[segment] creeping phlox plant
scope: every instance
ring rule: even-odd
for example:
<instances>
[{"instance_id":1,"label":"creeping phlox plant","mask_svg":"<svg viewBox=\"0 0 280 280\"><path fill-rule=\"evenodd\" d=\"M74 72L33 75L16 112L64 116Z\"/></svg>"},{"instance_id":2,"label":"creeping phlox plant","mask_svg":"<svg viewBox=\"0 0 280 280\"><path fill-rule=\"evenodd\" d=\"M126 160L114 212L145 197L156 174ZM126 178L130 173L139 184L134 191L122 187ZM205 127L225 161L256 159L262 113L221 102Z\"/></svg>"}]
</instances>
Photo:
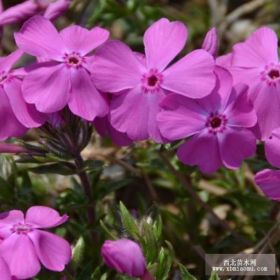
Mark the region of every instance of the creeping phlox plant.
<instances>
[{"instance_id":1,"label":"creeping phlox plant","mask_svg":"<svg viewBox=\"0 0 280 280\"><path fill-rule=\"evenodd\" d=\"M271 28L261 27L250 35L248 39L235 45L229 54L218 56L218 37L215 27L207 33L201 48L185 54L184 47L188 38L188 30L184 23L161 18L149 26L143 36L144 53L136 52L123 42L110 38L109 30L99 27L85 28L74 24L58 31L51 21L67 9L71 1L44 1L36 0L25 2L2 12L0 16L0 26L28 19L14 35L17 50L0 58L0 137L2 141L23 137L30 129L36 129L43 133L39 145L30 145L27 141L16 144L4 142L0 144L0 152L19 154L22 159L29 157L43 158L50 154L63 159L67 168L78 168L78 173L87 196L92 197L92 189L86 173L86 166L80 154L90 141L93 127L100 135L110 137L117 146L131 146L137 141L149 140L164 147L169 145L176 148L178 159L186 165L195 166L203 173L212 173L221 168L238 169L243 161L255 155L257 145L264 144L266 159L273 166L280 168L280 67L277 49L277 34ZM65 223L68 219L67 215L62 216L54 209L44 206L31 206L24 215L20 210L11 210L0 215L0 279L30 279L38 274L42 266L51 271L63 271L71 259L71 247L65 239L48 231ZM101 254L106 264L120 273L143 279L154 279L139 243L122 236L116 240L106 240L101 249ZM280 170L266 169L256 174L255 180L267 196L275 200L280 200ZM94 223L95 205L89 205L86 209L90 223ZM33 62L18 66L25 55L33 56ZM129 216L128 224L134 228L133 219ZM122 212L128 217L124 206Z\"/></svg>"}]
</instances>

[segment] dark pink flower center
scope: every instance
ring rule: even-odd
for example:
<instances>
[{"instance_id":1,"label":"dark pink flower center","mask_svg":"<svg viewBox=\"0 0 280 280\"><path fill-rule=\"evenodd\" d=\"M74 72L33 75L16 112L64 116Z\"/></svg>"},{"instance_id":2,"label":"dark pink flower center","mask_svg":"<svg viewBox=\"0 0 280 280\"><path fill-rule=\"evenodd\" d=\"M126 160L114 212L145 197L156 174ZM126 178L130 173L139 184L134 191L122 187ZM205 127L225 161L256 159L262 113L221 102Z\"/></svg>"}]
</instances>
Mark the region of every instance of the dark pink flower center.
<instances>
[{"instance_id":1,"label":"dark pink flower center","mask_svg":"<svg viewBox=\"0 0 280 280\"><path fill-rule=\"evenodd\" d=\"M64 56L64 60L66 64L68 67L72 67L76 68L81 67L83 62L84 62L84 57L83 57L78 53L70 53L72 54L67 54Z\"/></svg>"},{"instance_id":2,"label":"dark pink flower center","mask_svg":"<svg viewBox=\"0 0 280 280\"><path fill-rule=\"evenodd\" d=\"M223 123L222 122L221 118L217 117L215 117L210 120L210 125L212 128L216 128L221 127L219 126Z\"/></svg>"},{"instance_id":3,"label":"dark pink flower center","mask_svg":"<svg viewBox=\"0 0 280 280\"><path fill-rule=\"evenodd\" d=\"M279 70L275 69L272 69L268 74L269 77L274 80L279 78L280 77L280 73Z\"/></svg>"},{"instance_id":4,"label":"dark pink flower center","mask_svg":"<svg viewBox=\"0 0 280 280\"><path fill-rule=\"evenodd\" d=\"M207 127L209 132L212 133L216 134L218 132L223 132L226 128L227 119L225 115L214 112L216 113L211 113L208 118L206 122L206 127Z\"/></svg>"},{"instance_id":5,"label":"dark pink flower center","mask_svg":"<svg viewBox=\"0 0 280 280\"><path fill-rule=\"evenodd\" d=\"M275 86L276 84L276 83L280 82L280 65L278 64L268 64L270 65L266 65L264 70L261 73L261 79L266 82L269 86Z\"/></svg>"},{"instance_id":6,"label":"dark pink flower center","mask_svg":"<svg viewBox=\"0 0 280 280\"><path fill-rule=\"evenodd\" d=\"M14 225L13 226L11 230L13 233L22 234L27 234L32 231L33 231L33 229L32 225L23 223L19 223Z\"/></svg>"},{"instance_id":7,"label":"dark pink flower center","mask_svg":"<svg viewBox=\"0 0 280 280\"><path fill-rule=\"evenodd\" d=\"M161 73L159 73L157 69L151 69L149 72L143 75L141 80L142 84L142 87L145 93L151 92L155 92L159 91L161 83L162 83L163 77Z\"/></svg>"}]
</instances>

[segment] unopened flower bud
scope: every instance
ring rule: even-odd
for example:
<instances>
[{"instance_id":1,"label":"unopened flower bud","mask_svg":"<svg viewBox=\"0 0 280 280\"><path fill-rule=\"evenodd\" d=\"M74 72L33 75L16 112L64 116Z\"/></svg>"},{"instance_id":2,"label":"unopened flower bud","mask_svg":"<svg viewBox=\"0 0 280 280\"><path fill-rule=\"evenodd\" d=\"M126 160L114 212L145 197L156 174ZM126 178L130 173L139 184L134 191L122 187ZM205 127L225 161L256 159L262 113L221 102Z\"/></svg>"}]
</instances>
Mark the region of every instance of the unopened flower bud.
<instances>
[{"instance_id":1,"label":"unopened flower bud","mask_svg":"<svg viewBox=\"0 0 280 280\"><path fill-rule=\"evenodd\" d=\"M101 252L104 261L109 267L114 269L121 273L125 274L131 277L141 277L145 275L146 269L146 262L142 250L139 245L135 242L128 239L120 239L115 241L110 240L106 240L102 247Z\"/></svg>"}]
</instances>

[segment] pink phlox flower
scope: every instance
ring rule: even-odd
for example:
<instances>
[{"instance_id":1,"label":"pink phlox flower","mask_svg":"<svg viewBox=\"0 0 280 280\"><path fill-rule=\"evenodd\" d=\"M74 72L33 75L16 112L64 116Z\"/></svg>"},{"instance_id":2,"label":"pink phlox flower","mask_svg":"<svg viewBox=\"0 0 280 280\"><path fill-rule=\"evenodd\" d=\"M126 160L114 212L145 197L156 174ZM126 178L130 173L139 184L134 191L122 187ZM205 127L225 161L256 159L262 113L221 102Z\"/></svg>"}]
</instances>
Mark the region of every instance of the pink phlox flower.
<instances>
[{"instance_id":1,"label":"pink phlox flower","mask_svg":"<svg viewBox=\"0 0 280 280\"><path fill-rule=\"evenodd\" d=\"M22 211L16 210L10 211L0 214L0 236L3 240L0 244L0 255L8 266L12 276L22 279L31 278L38 274L41 268L41 264L46 268L53 271L62 271L69 262L71 258L71 248L68 242L59 236L49 232L46 229L58 226L66 222L69 217L66 215L60 216L58 212L51 208L43 206L33 206L27 210L25 217Z\"/></svg>"},{"instance_id":2,"label":"pink phlox flower","mask_svg":"<svg viewBox=\"0 0 280 280\"><path fill-rule=\"evenodd\" d=\"M91 62L93 57L88 56L94 49L103 43L108 39L109 32L103 28L97 27L88 30L79 26L73 25L64 29L58 33L52 23L44 18L39 16L35 16L26 22L18 33L15 34L16 42L20 49L31 55L44 59L44 62L38 63L31 67L23 82L22 88L24 99L31 104L35 104L36 108L41 112L50 113L58 112L67 105L72 113L85 119L91 121L97 116L104 117L108 112L108 106L106 101L94 85L89 68L89 62Z\"/></svg>"},{"instance_id":3,"label":"pink phlox flower","mask_svg":"<svg viewBox=\"0 0 280 280\"><path fill-rule=\"evenodd\" d=\"M162 135L170 140L180 140L193 136L179 147L177 154L180 160L187 165L198 165L201 171L207 173L215 172L219 167L224 166L231 169L235 169L239 167L244 159L254 155L256 147L256 139L250 128L254 126L257 120L255 112L251 103L248 99L246 86L241 84L232 88L232 78L229 72L220 67L216 67L216 72L218 79L218 84L214 91L208 96L199 100L196 100L173 94L168 96L162 101L161 105L163 109L158 115L158 123Z\"/></svg>"},{"instance_id":4,"label":"pink phlox flower","mask_svg":"<svg viewBox=\"0 0 280 280\"><path fill-rule=\"evenodd\" d=\"M170 92L194 98L200 98L209 94L215 85L215 76L213 72L214 66L214 59L209 53L203 50L196 50L185 56L177 62L168 67L170 63L179 53L183 48L187 39L187 30L184 24L178 21L171 22L163 17L150 26L145 32L144 37L145 55L143 56L133 52L128 46L119 41L111 41L106 43L100 48L96 52L92 67L95 71L93 78L96 85L101 91L112 93L114 94L111 104L110 111L110 120L113 127L119 131L126 134L133 140L141 140L152 139L157 142L164 142L166 139L161 135L156 122L156 116L160 109L159 104L162 99Z\"/></svg>"},{"instance_id":5,"label":"pink phlox flower","mask_svg":"<svg viewBox=\"0 0 280 280\"><path fill-rule=\"evenodd\" d=\"M256 130L260 132L260 138L265 139L270 136L273 130L280 127L280 67L278 55L278 41L276 33L271 29L263 26L256 31L244 42L236 44L233 48L232 54L228 56L229 60L225 59L220 60L221 63L229 62L227 68L231 73L233 75L234 83L246 83L249 87L249 96L252 101L256 111L258 119L257 127Z\"/></svg>"}]
</instances>

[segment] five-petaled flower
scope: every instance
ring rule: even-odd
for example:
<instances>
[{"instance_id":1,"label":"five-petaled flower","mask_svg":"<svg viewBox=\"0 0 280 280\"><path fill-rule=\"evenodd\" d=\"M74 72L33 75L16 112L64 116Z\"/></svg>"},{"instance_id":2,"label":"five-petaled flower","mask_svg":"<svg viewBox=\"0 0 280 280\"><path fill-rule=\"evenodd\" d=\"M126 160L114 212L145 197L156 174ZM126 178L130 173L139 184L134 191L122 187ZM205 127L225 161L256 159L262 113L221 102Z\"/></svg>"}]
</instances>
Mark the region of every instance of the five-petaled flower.
<instances>
[{"instance_id":1,"label":"five-petaled flower","mask_svg":"<svg viewBox=\"0 0 280 280\"><path fill-rule=\"evenodd\" d=\"M69 243L62 238L52 233L45 231L46 229L58 226L67 221L68 217L67 215L60 216L58 212L51 208L43 206L33 206L27 210L25 217L22 211L14 210L3 213L0 214L0 237L2 240L0 246L0 255L6 263L8 265L11 275L21 279L25 279L33 277L39 273L41 267L40 263L49 270L56 271L62 271L69 262L71 258L71 249Z\"/></svg>"},{"instance_id":2,"label":"five-petaled flower","mask_svg":"<svg viewBox=\"0 0 280 280\"><path fill-rule=\"evenodd\" d=\"M93 78L97 87L102 91L115 94L111 102L110 115L110 120L113 126L121 132L125 133L133 140L153 139L157 142L164 142L164 139L160 133L156 121L156 116L160 109L159 104L166 94L173 92L185 96L193 98L200 98L209 94L215 85L215 76L213 72L214 66L214 59L209 53L203 50L196 50L187 55L172 65L168 66L183 48L187 39L187 30L183 23L177 21L171 22L164 18L151 25L146 31L144 35L145 56L141 57L138 53L134 53L128 46L121 42L117 41L112 41L105 43L102 47L97 50L92 67L95 71Z\"/></svg>"},{"instance_id":3,"label":"five-petaled flower","mask_svg":"<svg viewBox=\"0 0 280 280\"><path fill-rule=\"evenodd\" d=\"M162 101L161 105L164 110L158 114L158 121L161 132L163 136L170 140L178 140L193 136L178 148L177 154L179 158L183 163L191 165L198 165L203 172L208 173L212 173L222 166L232 169L238 168L244 159L254 155L256 146L256 138L250 129L256 124L257 118L255 112L251 103L248 99L246 86L241 84L232 88L232 78L228 71L220 67L216 67L216 72L218 79L218 84L215 90L208 96L199 100L195 100L185 97L173 94L168 96Z\"/></svg>"},{"instance_id":4,"label":"five-petaled flower","mask_svg":"<svg viewBox=\"0 0 280 280\"><path fill-rule=\"evenodd\" d=\"M97 91L92 80L92 74L90 71L90 64L94 58L88 55L97 47L103 43L108 39L109 32L102 28L96 27L89 30L76 25L73 25L58 32L50 21L40 16L35 16L26 22L21 29L15 36L18 47L27 53L35 56L44 62L38 63L27 69L28 74L23 81L22 90L24 99L31 104L35 104L38 111L46 113L52 113L57 112L68 105L73 114L77 115L87 120L92 121L97 116L104 117L108 112L108 105L101 93Z\"/></svg>"},{"instance_id":5,"label":"five-petaled flower","mask_svg":"<svg viewBox=\"0 0 280 280\"><path fill-rule=\"evenodd\" d=\"M223 57L223 65L227 64L228 68L232 74L235 83L246 83L249 87L249 96L253 103L258 117L258 125L256 130L258 133L258 137L262 139L269 137L272 131L280 126L280 65L278 55L278 41L276 33L271 28L263 27L253 33L246 41L235 45L231 54Z\"/></svg>"}]
</instances>

